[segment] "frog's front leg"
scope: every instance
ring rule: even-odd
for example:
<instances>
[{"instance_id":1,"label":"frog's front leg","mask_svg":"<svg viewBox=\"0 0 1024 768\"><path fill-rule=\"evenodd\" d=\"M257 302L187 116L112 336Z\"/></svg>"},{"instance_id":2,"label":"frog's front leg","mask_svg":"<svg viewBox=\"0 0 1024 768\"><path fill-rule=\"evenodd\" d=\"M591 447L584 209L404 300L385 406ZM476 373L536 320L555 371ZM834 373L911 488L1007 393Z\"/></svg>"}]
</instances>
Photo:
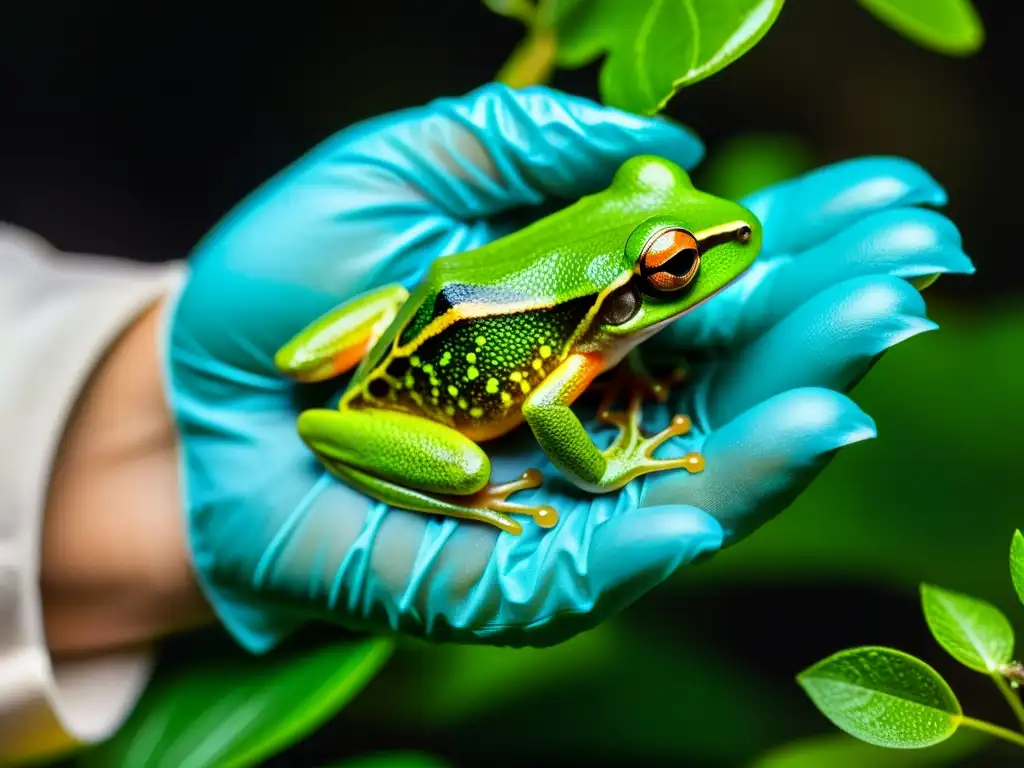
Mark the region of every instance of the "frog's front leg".
<instances>
[{"instance_id":1,"label":"frog's front leg","mask_svg":"<svg viewBox=\"0 0 1024 768\"><path fill-rule=\"evenodd\" d=\"M343 374L360 362L363 356L390 324L408 297L408 292L400 284L391 284L353 298L314 321L277 352L274 363L281 372L303 382L318 382Z\"/></svg>"},{"instance_id":2,"label":"frog's front leg","mask_svg":"<svg viewBox=\"0 0 1024 768\"><path fill-rule=\"evenodd\" d=\"M538 442L552 462L579 487L592 493L603 493L620 488L634 478L647 473L672 469L685 469L691 473L701 471L704 466L703 456L695 452L676 459L653 459L653 452L671 437L687 433L692 425L686 416L675 416L668 428L649 438L645 437L640 428L643 394L635 392L623 417L614 421L620 426L620 434L610 447L603 451L598 448L569 406L602 369L600 357L584 354L572 354L531 395L524 404L523 413Z\"/></svg>"},{"instance_id":3,"label":"frog's front leg","mask_svg":"<svg viewBox=\"0 0 1024 768\"><path fill-rule=\"evenodd\" d=\"M454 429L411 414L381 410L343 409L337 410L314 409L301 413L298 426L301 437L333 474L350 486L380 501L405 509L486 522L512 534L522 533L522 526L507 514L530 514L541 527L551 527L557 523L557 513L549 506L526 506L507 501L507 497L516 491L538 487L542 479L538 470L527 470L517 481L495 485L489 484L490 462L485 452L475 443Z\"/></svg>"}]
</instances>

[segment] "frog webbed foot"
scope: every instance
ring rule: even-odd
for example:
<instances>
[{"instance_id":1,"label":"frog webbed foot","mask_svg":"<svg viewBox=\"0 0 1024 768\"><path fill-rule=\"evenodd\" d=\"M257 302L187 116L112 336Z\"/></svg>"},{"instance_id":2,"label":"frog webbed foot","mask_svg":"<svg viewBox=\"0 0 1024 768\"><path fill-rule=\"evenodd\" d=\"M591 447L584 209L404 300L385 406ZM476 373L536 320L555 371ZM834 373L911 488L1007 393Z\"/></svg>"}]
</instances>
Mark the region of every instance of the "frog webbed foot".
<instances>
[{"instance_id":1,"label":"frog webbed foot","mask_svg":"<svg viewBox=\"0 0 1024 768\"><path fill-rule=\"evenodd\" d=\"M508 501L508 497L519 491L540 488L543 478L539 470L532 468L525 470L517 480L503 483L489 483L480 490L470 496L454 501L470 508L485 509L504 515L513 514L530 515L539 527L550 528L558 523L558 515L555 509L548 505L526 505Z\"/></svg>"},{"instance_id":2,"label":"frog webbed foot","mask_svg":"<svg viewBox=\"0 0 1024 768\"><path fill-rule=\"evenodd\" d=\"M684 469L691 473L701 472L706 465L703 456L697 452L690 452L681 457L669 459L654 459L654 452L671 438L689 433L692 428L691 418L684 415L675 415L667 427L649 437L645 436L641 426L643 398L640 393L634 392L625 411L605 411L600 414L602 420L619 428L619 434L613 442L603 453L616 485L623 484L636 477L653 472L675 469Z\"/></svg>"}]
</instances>

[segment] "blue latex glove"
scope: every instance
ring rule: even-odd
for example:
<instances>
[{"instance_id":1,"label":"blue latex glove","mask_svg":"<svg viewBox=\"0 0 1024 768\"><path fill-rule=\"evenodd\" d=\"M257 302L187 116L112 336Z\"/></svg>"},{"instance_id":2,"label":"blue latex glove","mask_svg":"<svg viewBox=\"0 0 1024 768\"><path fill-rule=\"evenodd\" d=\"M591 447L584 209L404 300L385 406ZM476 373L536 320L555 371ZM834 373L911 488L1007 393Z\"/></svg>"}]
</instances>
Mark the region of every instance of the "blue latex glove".
<instances>
[{"instance_id":1,"label":"blue latex glove","mask_svg":"<svg viewBox=\"0 0 1024 768\"><path fill-rule=\"evenodd\" d=\"M555 505L561 520L552 531L529 525L519 538L481 524L391 509L339 484L325 472L296 434L296 413L338 393L290 384L274 372L273 353L308 323L343 300L382 283L400 281L410 287L435 257L483 244L548 207L605 187L621 162L638 153L659 154L690 169L703 154L697 138L671 123L629 115L540 87L517 92L490 85L468 95L368 121L335 135L268 183L231 213L196 249L186 285L171 311L166 356L171 400L180 430L191 547L202 586L224 624L247 649L263 652L307 620L324 620L359 629L398 630L438 640L541 646L566 639L620 610L681 567L741 538L782 509L811 482L837 448L875 435L872 421L841 393L859 378L884 349L932 327L918 292L902 278L973 270L948 219L913 205L943 202L943 192L929 176L907 161L871 159L834 166L755 195L745 203L764 221L764 254L743 280L651 341L660 354L701 353L673 410L694 416L696 430L669 450L702 450L708 466L702 474L660 473L633 482L620 491L590 498L561 482L526 430L489 445L495 479L512 478L528 466L539 466L549 480L516 500ZM651 409L650 427L664 423L668 410Z\"/></svg>"}]
</instances>

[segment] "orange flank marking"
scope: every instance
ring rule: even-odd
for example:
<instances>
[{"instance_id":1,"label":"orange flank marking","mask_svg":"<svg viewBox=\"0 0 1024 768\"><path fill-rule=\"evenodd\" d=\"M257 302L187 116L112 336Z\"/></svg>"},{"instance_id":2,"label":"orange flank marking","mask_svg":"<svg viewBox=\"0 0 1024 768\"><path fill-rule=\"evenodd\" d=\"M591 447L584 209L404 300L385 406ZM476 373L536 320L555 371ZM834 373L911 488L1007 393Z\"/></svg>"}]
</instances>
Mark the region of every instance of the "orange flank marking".
<instances>
[{"instance_id":1,"label":"orange flank marking","mask_svg":"<svg viewBox=\"0 0 1024 768\"><path fill-rule=\"evenodd\" d=\"M354 367L361 361L369 346L372 334L368 331L365 335L354 343L343 348L334 358L332 362L334 375L339 375L344 373Z\"/></svg>"},{"instance_id":2,"label":"orange flank marking","mask_svg":"<svg viewBox=\"0 0 1024 768\"><path fill-rule=\"evenodd\" d=\"M596 377L602 373L605 363L603 355L593 352L588 353L577 353L570 358L576 358L574 374L566 393L567 397L564 401L566 405L570 405L585 392Z\"/></svg>"}]
</instances>

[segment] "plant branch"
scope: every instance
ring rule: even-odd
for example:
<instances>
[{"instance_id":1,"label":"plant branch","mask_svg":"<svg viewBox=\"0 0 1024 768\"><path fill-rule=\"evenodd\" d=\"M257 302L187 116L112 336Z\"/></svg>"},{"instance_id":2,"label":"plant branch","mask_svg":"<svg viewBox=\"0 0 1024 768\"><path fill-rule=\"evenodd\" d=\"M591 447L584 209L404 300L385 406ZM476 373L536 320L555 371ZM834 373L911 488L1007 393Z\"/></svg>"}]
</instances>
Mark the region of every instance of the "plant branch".
<instances>
[{"instance_id":1,"label":"plant branch","mask_svg":"<svg viewBox=\"0 0 1024 768\"><path fill-rule=\"evenodd\" d=\"M546 84L550 79L555 67L556 37L553 29L534 27L514 50L497 75L496 80L514 88L523 88L531 85Z\"/></svg>"},{"instance_id":2,"label":"plant branch","mask_svg":"<svg viewBox=\"0 0 1024 768\"><path fill-rule=\"evenodd\" d=\"M1018 733L1009 729L987 722L964 716L960 716L960 724L1002 739L1010 742L1024 748L1024 734Z\"/></svg>"},{"instance_id":3,"label":"plant branch","mask_svg":"<svg viewBox=\"0 0 1024 768\"><path fill-rule=\"evenodd\" d=\"M1017 694L1006 681L1004 677L997 672L992 674L992 679L1009 704L1022 728L1024 728L1024 705Z\"/></svg>"}]
</instances>

